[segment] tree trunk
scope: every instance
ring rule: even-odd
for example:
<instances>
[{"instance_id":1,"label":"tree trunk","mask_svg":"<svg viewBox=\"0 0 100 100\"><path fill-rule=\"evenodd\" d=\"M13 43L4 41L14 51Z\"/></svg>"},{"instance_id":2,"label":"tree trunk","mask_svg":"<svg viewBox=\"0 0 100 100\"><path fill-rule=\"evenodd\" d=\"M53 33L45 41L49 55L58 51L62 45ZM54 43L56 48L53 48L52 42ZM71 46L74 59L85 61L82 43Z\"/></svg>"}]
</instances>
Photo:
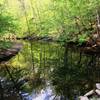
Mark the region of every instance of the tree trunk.
<instances>
[{"instance_id":1,"label":"tree trunk","mask_svg":"<svg viewBox=\"0 0 100 100\"><path fill-rule=\"evenodd\" d=\"M97 33L100 38L100 11L98 10L96 10L97 16L96 14L97 20Z\"/></svg>"}]
</instances>

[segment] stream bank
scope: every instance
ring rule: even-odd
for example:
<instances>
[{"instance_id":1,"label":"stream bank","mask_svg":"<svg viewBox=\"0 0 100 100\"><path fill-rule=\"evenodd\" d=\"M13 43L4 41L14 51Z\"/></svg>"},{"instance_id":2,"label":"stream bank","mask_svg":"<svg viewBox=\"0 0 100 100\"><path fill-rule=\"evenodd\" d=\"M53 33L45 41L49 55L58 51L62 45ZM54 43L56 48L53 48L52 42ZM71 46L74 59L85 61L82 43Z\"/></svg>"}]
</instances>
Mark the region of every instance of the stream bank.
<instances>
[{"instance_id":1,"label":"stream bank","mask_svg":"<svg viewBox=\"0 0 100 100\"><path fill-rule=\"evenodd\" d=\"M44 37L40 36L25 36L27 37L19 38L17 37L18 40L22 40L35 41L41 41L50 42L63 43L63 44L66 48L67 44L69 47L73 46L71 47L75 46L81 49L83 52L91 54L99 54L100 52L100 38L96 39L92 38L94 37L88 39L88 40L82 42L82 43L78 41L69 41L65 42L67 41L62 41L58 39L54 39L53 37L45 36Z\"/></svg>"},{"instance_id":2,"label":"stream bank","mask_svg":"<svg viewBox=\"0 0 100 100\"><path fill-rule=\"evenodd\" d=\"M0 52L0 63L3 61L7 61L18 53L22 47L22 44L20 43L14 42L10 44L12 45L11 46L7 48L3 48L3 50L1 47Z\"/></svg>"}]
</instances>

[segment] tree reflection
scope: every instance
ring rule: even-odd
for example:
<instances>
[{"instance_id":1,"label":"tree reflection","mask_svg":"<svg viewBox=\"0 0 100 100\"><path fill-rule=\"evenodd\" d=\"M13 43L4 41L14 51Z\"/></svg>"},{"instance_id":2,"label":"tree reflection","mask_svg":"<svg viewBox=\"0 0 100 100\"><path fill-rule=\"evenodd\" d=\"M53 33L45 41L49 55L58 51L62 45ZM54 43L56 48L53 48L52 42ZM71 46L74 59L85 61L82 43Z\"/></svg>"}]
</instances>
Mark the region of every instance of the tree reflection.
<instances>
[{"instance_id":1,"label":"tree reflection","mask_svg":"<svg viewBox=\"0 0 100 100\"><path fill-rule=\"evenodd\" d=\"M24 46L21 52L15 57L9 61L7 65L3 67L0 68L0 76L4 79L6 79L6 83L9 83L9 85L6 84L5 87L8 87L6 88L2 90L1 83L0 86L0 91L2 91L4 90L4 94L3 91L1 94L1 98L3 98L3 96L5 93L5 91L7 91L9 90L10 92L15 90L19 92L20 91L22 91L27 92L31 94L33 90L35 93L39 93L41 90L46 88L47 87L49 82L49 86L53 89L56 96L60 96L61 100L66 100L67 97L69 100L73 100L79 96L80 95L84 95L84 94L92 89L95 89L95 84L100 82L100 67L99 69L100 63L100 57L96 55L88 55L81 52L76 48L63 47L62 44L51 43L41 42L34 42L30 41L32 42L23 42Z\"/></svg>"},{"instance_id":2,"label":"tree reflection","mask_svg":"<svg viewBox=\"0 0 100 100\"><path fill-rule=\"evenodd\" d=\"M55 89L56 93L62 96L64 96L63 99L66 100L66 98L69 98L69 100L73 100L78 96L83 94L84 96L84 94L92 89L95 89L95 87L94 87L96 83L100 82L100 75L99 73L100 69L98 63L98 61L99 57L95 55L90 56L83 54L80 52L76 52L71 50L67 47L66 49L65 47L63 62L63 63L59 65L61 66L56 66L51 74L52 75L51 80L51 82Z\"/></svg>"}]
</instances>

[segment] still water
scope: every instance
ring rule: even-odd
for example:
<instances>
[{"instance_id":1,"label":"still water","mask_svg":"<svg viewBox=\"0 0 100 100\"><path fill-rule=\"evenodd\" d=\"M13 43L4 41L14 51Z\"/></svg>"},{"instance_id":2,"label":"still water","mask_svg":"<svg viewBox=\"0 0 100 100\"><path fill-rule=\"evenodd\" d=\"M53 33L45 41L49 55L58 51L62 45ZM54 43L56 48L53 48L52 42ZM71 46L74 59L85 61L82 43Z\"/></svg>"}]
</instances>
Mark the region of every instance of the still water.
<instances>
[{"instance_id":1,"label":"still water","mask_svg":"<svg viewBox=\"0 0 100 100\"><path fill-rule=\"evenodd\" d=\"M42 42L36 42L22 41L23 45L23 47L19 53L5 64L1 65L0 70L0 80L1 80L0 84L0 88L1 98L5 99L6 100L21 100L19 99L25 100L78 100L78 97L83 95L91 90L96 88L95 87L96 83L100 83L100 56L98 55L89 55L82 52L78 49L73 47L67 47L69 46L64 47L62 44ZM19 93L19 98L17 93ZM12 97L10 96L13 95Z\"/></svg>"}]
</instances>

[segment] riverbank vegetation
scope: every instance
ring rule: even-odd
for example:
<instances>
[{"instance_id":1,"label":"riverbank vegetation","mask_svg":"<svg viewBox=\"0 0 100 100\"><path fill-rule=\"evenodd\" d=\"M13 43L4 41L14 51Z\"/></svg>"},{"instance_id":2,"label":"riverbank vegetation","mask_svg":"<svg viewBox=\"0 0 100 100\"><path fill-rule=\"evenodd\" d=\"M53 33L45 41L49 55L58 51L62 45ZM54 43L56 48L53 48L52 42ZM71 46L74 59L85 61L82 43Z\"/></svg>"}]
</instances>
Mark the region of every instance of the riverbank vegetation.
<instances>
[{"instance_id":1,"label":"riverbank vegetation","mask_svg":"<svg viewBox=\"0 0 100 100\"><path fill-rule=\"evenodd\" d=\"M31 0L3 0L1 1L0 2L0 13L1 11L0 18L1 21L0 26L1 26L0 31L1 34L8 33L14 34L18 37L31 37L36 36L43 37L51 37L58 40L67 42L71 41L75 42L78 41L79 43L83 43L84 41L88 41L90 38L99 37L100 23L100 15L99 17L100 11L99 12L100 4L100 0L78 0L80 1L74 0ZM96 34L95 36L92 34Z\"/></svg>"}]
</instances>

